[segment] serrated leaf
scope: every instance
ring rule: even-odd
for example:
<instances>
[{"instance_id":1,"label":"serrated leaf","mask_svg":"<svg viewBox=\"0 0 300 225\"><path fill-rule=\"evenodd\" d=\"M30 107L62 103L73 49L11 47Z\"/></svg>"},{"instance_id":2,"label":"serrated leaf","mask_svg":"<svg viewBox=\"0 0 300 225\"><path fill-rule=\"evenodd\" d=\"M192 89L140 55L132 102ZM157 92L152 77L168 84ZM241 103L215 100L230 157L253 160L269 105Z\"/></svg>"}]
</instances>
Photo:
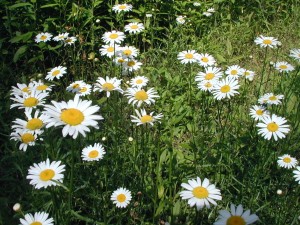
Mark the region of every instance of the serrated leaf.
<instances>
[{"instance_id":1,"label":"serrated leaf","mask_svg":"<svg viewBox=\"0 0 300 225\"><path fill-rule=\"evenodd\" d=\"M25 53L28 48L28 46L26 45L21 46L19 49L18 49L14 55L13 60L13 62L17 62L21 56Z\"/></svg>"}]
</instances>

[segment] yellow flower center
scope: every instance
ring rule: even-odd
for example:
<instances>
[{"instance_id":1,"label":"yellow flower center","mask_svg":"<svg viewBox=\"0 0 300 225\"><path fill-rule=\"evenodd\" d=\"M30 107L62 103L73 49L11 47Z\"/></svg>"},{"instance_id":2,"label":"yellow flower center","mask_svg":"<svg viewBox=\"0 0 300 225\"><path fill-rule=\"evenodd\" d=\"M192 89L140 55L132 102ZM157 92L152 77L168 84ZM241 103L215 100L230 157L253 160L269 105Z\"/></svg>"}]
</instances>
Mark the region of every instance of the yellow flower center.
<instances>
[{"instance_id":1,"label":"yellow flower center","mask_svg":"<svg viewBox=\"0 0 300 225\"><path fill-rule=\"evenodd\" d=\"M72 125L70 126L75 126L81 124L84 119L84 115L80 110L73 108L69 108L71 109L67 109L61 112L60 119L67 124Z\"/></svg>"},{"instance_id":2,"label":"yellow flower center","mask_svg":"<svg viewBox=\"0 0 300 225\"><path fill-rule=\"evenodd\" d=\"M39 38L42 40L46 40L47 38L47 36L45 35L43 35Z\"/></svg>"},{"instance_id":3,"label":"yellow flower center","mask_svg":"<svg viewBox=\"0 0 300 225\"><path fill-rule=\"evenodd\" d=\"M214 78L215 76L215 74L213 73L207 73L205 76L206 81L207 80L210 80Z\"/></svg>"},{"instance_id":4,"label":"yellow flower center","mask_svg":"<svg viewBox=\"0 0 300 225\"><path fill-rule=\"evenodd\" d=\"M153 120L152 116L148 115L145 115L140 118L140 119L142 123L147 123L152 121Z\"/></svg>"},{"instance_id":5,"label":"yellow flower center","mask_svg":"<svg viewBox=\"0 0 300 225\"><path fill-rule=\"evenodd\" d=\"M276 132L277 131L279 127L275 122L272 122L267 125L267 129L271 132Z\"/></svg>"},{"instance_id":6,"label":"yellow flower center","mask_svg":"<svg viewBox=\"0 0 300 225\"><path fill-rule=\"evenodd\" d=\"M257 111L256 109L256 114L260 116L263 115L264 111L263 113L263 110L259 109Z\"/></svg>"},{"instance_id":7,"label":"yellow flower center","mask_svg":"<svg viewBox=\"0 0 300 225\"><path fill-rule=\"evenodd\" d=\"M25 99L23 105L26 107L32 107L36 106L39 102L39 100L37 98L33 97L29 97Z\"/></svg>"},{"instance_id":8,"label":"yellow flower center","mask_svg":"<svg viewBox=\"0 0 300 225\"><path fill-rule=\"evenodd\" d=\"M193 59L194 57L194 55L190 53L186 53L188 54L185 54L185 58L188 59Z\"/></svg>"},{"instance_id":9,"label":"yellow flower center","mask_svg":"<svg viewBox=\"0 0 300 225\"><path fill-rule=\"evenodd\" d=\"M34 141L35 139L34 135L30 133L24 133L21 137L22 142L26 144L27 144Z\"/></svg>"},{"instance_id":10,"label":"yellow flower center","mask_svg":"<svg viewBox=\"0 0 300 225\"><path fill-rule=\"evenodd\" d=\"M119 194L117 197L117 201L122 203L123 202L126 200L126 196L123 194Z\"/></svg>"},{"instance_id":11,"label":"yellow flower center","mask_svg":"<svg viewBox=\"0 0 300 225\"><path fill-rule=\"evenodd\" d=\"M226 225L246 225L246 223L244 219L240 216L231 216L231 217L227 219Z\"/></svg>"},{"instance_id":12,"label":"yellow flower center","mask_svg":"<svg viewBox=\"0 0 300 225\"><path fill-rule=\"evenodd\" d=\"M43 91L47 89L49 87L46 85L39 85L36 89L40 91Z\"/></svg>"},{"instance_id":13,"label":"yellow flower center","mask_svg":"<svg viewBox=\"0 0 300 225\"><path fill-rule=\"evenodd\" d=\"M46 169L42 171L39 176L42 181L48 181L52 179L55 175L55 171L51 169Z\"/></svg>"},{"instance_id":14,"label":"yellow flower center","mask_svg":"<svg viewBox=\"0 0 300 225\"><path fill-rule=\"evenodd\" d=\"M56 70L52 72L52 76L56 76L60 74L60 70Z\"/></svg>"},{"instance_id":15,"label":"yellow flower center","mask_svg":"<svg viewBox=\"0 0 300 225\"><path fill-rule=\"evenodd\" d=\"M111 83L105 83L102 85L102 89L106 91L111 91L115 88L113 84Z\"/></svg>"},{"instance_id":16,"label":"yellow flower center","mask_svg":"<svg viewBox=\"0 0 300 225\"><path fill-rule=\"evenodd\" d=\"M65 42L70 43L72 42L72 39L71 38L67 38L65 41Z\"/></svg>"},{"instance_id":17,"label":"yellow flower center","mask_svg":"<svg viewBox=\"0 0 300 225\"><path fill-rule=\"evenodd\" d=\"M71 87L74 89L76 89L80 88L80 85L79 84L75 84Z\"/></svg>"},{"instance_id":18,"label":"yellow flower center","mask_svg":"<svg viewBox=\"0 0 300 225\"><path fill-rule=\"evenodd\" d=\"M94 158L98 157L99 153L97 150L93 150L89 152L88 157L90 158Z\"/></svg>"},{"instance_id":19,"label":"yellow flower center","mask_svg":"<svg viewBox=\"0 0 300 225\"><path fill-rule=\"evenodd\" d=\"M226 93L230 91L230 86L229 85L226 85L222 86L220 90L222 93Z\"/></svg>"},{"instance_id":20,"label":"yellow flower center","mask_svg":"<svg viewBox=\"0 0 300 225\"><path fill-rule=\"evenodd\" d=\"M230 74L233 75L237 75L238 71L236 70L231 70Z\"/></svg>"},{"instance_id":21,"label":"yellow flower center","mask_svg":"<svg viewBox=\"0 0 300 225\"><path fill-rule=\"evenodd\" d=\"M279 68L284 70L287 69L287 65L283 65L285 64L281 65L280 64Z\"/></svg>"},{"instance_id":22,"label":"yellow flower center","mask_svg":"<svg viewBox=\"0 0 300 225\"><path fill-rule=\"evenodd\" d=\"M263 44L270 45L272 44L272 40L268 39L264 39L266 40L263 40Z\"/></svg>"},{"instance_id":23,"label":"yellow flower center","mask_svg":"<svg viewBox=\"0 0 300 225\"><path fill-rule=\"evenodd\" d=\"M207 198L209 194L207 189L203 187L199 186L199 187L194 188L192 192L195 197L200 199Z\"/></svg>"},{"instance_id":24,"label":"yellow flower center","mask_svg":"<svg viewBox=\"0 0 300 225\"><path fill-rule=\"evenodd\" d=\"M136 63L134 61L130 61L126 64L130 67L133 67Z\"/></svg>"},{"instance_id":25,"label":"yellow flower center","mask_svg":"<svg viewBox=\"0 0 300 225\"><path fill-rule=\"evenodd\" d=\"M207 63L209 61L207 57L203 57L202 59L201 57L201 61L205 63Z\"/></svg>"},{"instance_id":26,"label":"yellow flower center","mask_svg":"<svg viewBox=\"0 0 300 225\"><path fill-rule=\"evenodd\" d=\"M270 96L269 99L269 100L273 101L277 100L277 97L273 95L274 96Z\"/></svg>"},{"instance_id":27,"label":"yellow flower center","mask_svg":"<svg viewBox=\"0 0 300 225\"><path fill-rule=\"evenodd\" d=\"M292 161L290 157L287 157L283 158L283 161L286 163L291 163L291 161Z\"/></svg>"},{"instance_id":28,"label":"yellow flower center","mask_svg":"<svg viewBox=\"0 0 300 225\"><path fill-rule=\"evenodd\" d=\"M26 128L30 130L35 130L40 129L43 125L43 121L41 119L37 118L32 118L34 119L29 120L26 125Z\"/></svg>"},{"instance_id":29,"label":"yellow flower center","mask_svg":"<svg viewBox=\"0 0 300 225\"><path fill-rule=\"evenodd\" d=\"M119 35L115 33L113 33L109 35L110 40L111 39L115 39L119 37Z\"/></svg>"},{"instance_id":30,"label":"yellow flower center","mask_svg":"<svg viewBox=\"0 0 300 225\"><path fill-rule=\"evenodd\" d=\"M22 92L24 92L28 93L30 91L29 88L30 87L24 87L22 90Z\"/></svg>"},{"instance_id":31,"label":"yellow flower center","mask_svg":"<svg viewBox=\"0 0 300 225\"><path fill-rule=\"evenodd\" d=\"M37 221L34 222L29 225L42 225L42 223Z\"/></svg>"},{"instance_id":32,"label":"yellow flower center","mask_svg":"<svg viewBox=\"0 0 300 225\"><path fill-rule=\"evenodd\" d=\"M135 98L138 100L139 100L143 101L148 99L148 94L143 90L139 90L141 91L137 91L135 94Z\"/></svg>"},{"instance_id":33,"label":"yellow flower center","mask_svg":"<svg viewBox=\"0 0 300 225\"><path fill-rule=\"evenodd\" d=\"M118 61L120 63L122 63L126 61L122 58L119 58Z\"/></svg>"},{"instance_id":34,"label":"yellow flower center","mask_svg":"<svg viewBox=\"0 0 300 225\"><path fill-rule=\"evenodd\" d=\"M138 25L134 25L136 24L132 25L131 26L130 25L131 29L135 30L138 29Z\"/></svg>"},{"instance_id":35,"label":"yellow flower center","mask_svg":"<svg viewBox=\"0 0 300 225\"><path fill-rule=\"evenodd\" d=\"M107 50L107 52L114 52L114 47L108 47Z\"/></svg>"},{"instance_id":36,"label":"yellow flower center","mask_svg":"<svg viewBox=\"0 0 300 225\"><path fill-rule=\"evenodd\" d=\"M129 56L132 54L132 51L128 49L127 49L123 51L124 55Z\"/></svg>"},{"instance_id":37,"label":"yellow flower center","mask_svg":"<svg viewBox=\"0 0 300 225\"><path fill-rule=\"evenodd\" d=\"M87 89L88 88L84 87L80 89L80 92L83 93L87 91Z\"/></svg>"},{"instance_id":38,"label":"yellow flower center","mask_svg":"<svg viewBox=\"0 0 300 225\"><path fill-rule=\"evenodd\" d=\"M136 79L136 84L142 84L143 82L143 80L142 79L138 79L137 81Z\"/></svg>"},{"instance_id":39,"label":"yellow flower center","mask_svg":"<svg viewBox=\"0 0 300 225\"><path fill-rule=\"evenodd\" d=\"M126 5L121 5L120 4L119 9L124 10L127 8Z\"/></svg>"},{"instance_id":40,"label":"yellow flower center","mask_svg":"<svg viewBox=\"0 0 300 225\"><path fill-rule=\"evenodd\" d=\"M209 82L207 82L207 84L206 82L204 86L207 88L213 87L211 86L213 85Z\"/></svg>"}]
</instances>

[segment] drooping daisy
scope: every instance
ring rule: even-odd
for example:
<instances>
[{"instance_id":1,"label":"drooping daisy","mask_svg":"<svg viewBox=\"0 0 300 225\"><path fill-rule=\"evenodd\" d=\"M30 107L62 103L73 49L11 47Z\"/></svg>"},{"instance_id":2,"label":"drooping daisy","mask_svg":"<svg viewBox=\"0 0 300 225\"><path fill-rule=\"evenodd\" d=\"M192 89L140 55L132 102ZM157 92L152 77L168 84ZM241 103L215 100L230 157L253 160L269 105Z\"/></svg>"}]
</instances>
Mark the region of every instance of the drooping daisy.
<instances>
[{"instance_id":1,"label":"drooping daisy","mask_svg":"<svg viewBox=\"0 0 300 225\"><path fill-rule=\"evenodd\" d=\"M300 184L300 166L298 166L297 165L296 170L293 171L294 175L293 177L296 179L294 180Z\"/></svg>"},{"instance_id":2,"label":"drooping daisy","mask_svg":"<svg viewBox=\"0 0 300 225\"><path fill-rule=\"evenodd\" d=\"M241 77L243 70L242 72L242 68L238 65L234 65L230 66L226 69L225 74L227 74L229 78L230 77L237 79L239 78L240 75Z\"/></svg>"},{"instance_id":3,"label":"drooping daisy","mask_svg":"<svg viewBox=\"0 0 300 225\"><path fill-rule=\"evenodd\" d=\"M86 147L82 150L82 156L81 154L82 160L87 161L98 161L103 158L104 154L106 153L103 146L99 143L95 143L94 145L90 145Z\"/></svg>"},{"instance_id":4,"label":"drooping daisy","mask_svg":"<svg viewBox=\"0 0 300 225\"><path fill-rule=\"evenodd\" d=\"M128 59L124 62L126 63L123 63L123 70L125 73L126 75L126 72L129 72L127 71L131 72L139 70L142 65L142 63L134 59Z\"/></svg>"},{"instance_id":5,"label":"drooping daisy","mask_svg":"<svg viewBox=\"0 0 300 225\"><path fill-rule=\"evenodd\" d=\"M55 186L58 184L52 181L54 180L57 181L61 183L62 183L64 177L65 176L61 173L65 171L65 165L61 165L61 161L54 161L50 163L50 159L46 159L46 161L43 161L37 164L35 162L34 165L29 168L27 177L26 178L30 180L30 184L34 186L37 189L43 188L47 188L49 186Z\"/></svg>"},{"instance_id":6,"label":"drooping daisy","mask_svg":"<svg viewBox=\"0 0 300 225\"><path fill-rule=\"evenodd\" d=\"M60 126L64 126L62 130L63 137L69 135L73 137L73 139L77 138L78 134L81 133L85 138L86 132L90 132L89 126L99 129L97 120L101 120L104 118L100 115L95 113L99 112L100 106L91 106L92 102L93 101L81 100L78 95L75 95L74 100L70 100L67 102L60 102L52 101L52 105L45 105L45 113L51 118L47 122L46 129L53 126L55 127Z\"/></svg>"},{"instance_id":7,"label":"drooping daisy","mask_svg":"<svg viewBox=\"0 0 300 225\"><path fill-rule=\"evenodd\" d=\"M216 61L213 56L212 56L207 53L202 53L198 55L197 56L197 61L201 66L205 67L209 66L213 66L216 62Z\"/></svg>"},{"instance_id":8,"label":"drooping daisy","mask_svg":"<svg viewBox=\"0 0 300 225\"><path fill-rule=\"evenodd\" d=\"M116 206L116 207L121 208L125 208L130 202L132 198L131 193L130 191L125 188L123 188L121 187L114 191L111 196L111 199Z\"/></svg>"},{"instance_id":9,"label":"drooping daisy","mask_svg":"<svg viewBox=\"0 0 300 225\"><path fill-rule=\"evenodd\" d=\"M23 96L24 92L25 93L29 94L31 92L32 88L35 85L31 82L27 85L28 84L23 84L17 83L17 87L13 86L12 85L11 95Z\"/></svg>"},{"instance_id":10,"label":"drooping daisy","mask_svg":"<svg viewBox=\"0 0 300 225\"><path fill-rule=\"evenodd\" d=\"M290 131L289 126L290 125L284 124L288 121L285 118L277 116L278 115L273 114L273 115L262 118L260 123L259 123L255 126L259 127L258 133L264 137L265 139L269 140L273 137L275 140L276 141L279 139L285 138L285 134L286 134Z\"/></svg>"},{"instance_id":11,"label":"drooping daisy","mask_svg":"<svg viewBox=\"0 0 300 225\"><path fill-rule=\"evenodd\" d=\"M122 94L123 94L123 90L120 88L121 82L122 81L116 78L117 77L111 78L110 78L106 76L106 79L102 78L103 77L98 77L97 81L98 82L94 84L94 91L98 91L100 92L105 91L108 98L109 96L110 98L110 92L113 91L117 91Z\"/></svg>"},{"instance_id":12,"label":"drooping daisy","mask_svg":"<svg viewBox=\"0 0 300 225\"><path fill-rule=\"evenodd\" d=\"M40 80L38 81L33 81L33 85L32 90L43 92L49 92L53 89L51 88L55 85L48 85L43 82Z\"/></svg>"},{"instance_id":13,"label":"drooping daisy","mask_svg":"<svg viewBox=\"0 0 300 225\"><path fill-rule=\"evenodd\" d=\"M214 90L214 84L217 82L214 80L211 81L207 80L203 80L199 82L198 81L197 86L200 90L205 91L212 92L213 88Z\"/></svg>"},{"instance_id":14,"label":"drooping daisy","mask_svg":"<svg viewBox=\"0 0 300 225\"><path fill-rule=\"evenodd\" d=\"M112 9L113 11L118 13L123 12L127 12L132 10L132 5L130 4L116 4L118 5L114 5Z\"/></svg>"},{"instance_id":15,"label":"drooping daisy","mask_svg":"<svg viewBox=\"0 0 300 225\"><path fill-rule=\"evenodd\" d=\"M35 215L29 214L31 213L25 214L24 219L22 218L20 218L20 223L23 225L54 225L53 221L54 222L53 218L49 217L49 214L45 212L37 212L33 214Z\"/></svg>"},{"instance_id":16,"label":"drooping daisy","mask_svg":"<svg viewBox=\"0 0 300 225\"><path fill-rule=\"evenodd\" d=\"M215 83L214 88L212 91L213 94L215 99L220 100L224 98L230 98L230 97L240 93L237 91L236 91L240 86L235 78L227 77L226 78L219 81Z\"/></svg>"},{"instance_id":17,"label":"drooping daisy","mask_svg":"<svg viewBox=\"0 0 300 225\"><path fill-rule=\"evenodd\" d=\"M254 42L258 45L260 45L260 47L266 47L275 48L277 47L279 42L276 38L272 37L266 37L262 35L261 35L255 39Z\"/></svg>"},{"instance_id":18,"label":"drooping daisy","mask_svg":"<svg viewBox=\"0 0 300 225\"><path fill-rule=\"evenodd\" d=\"M21 142L20 147L19 145L19 150L23 150L24 152L27 150L28 146L34 146L37 140L38 139L37 134L33 133L35 132L33 131L18 129L16 131L11 133L11 137L10 139L20 142Z\"/></svg>"},{"instance_id":19,"label":"drooping daisy","mask_svg":"<svg viewBox=\"0 0 300 225\"><path fill-rule=\"evenodd\" d=\"M55 67L50 70L50 72L48 72L46 77L45 78L45 79L53 81L51 80L54 80L54 78L59 79L65 74L68 72L66 72L67 68L62 66L57 66L59 67Z\"/></svg>"},{"instance_id":20,"label":"drooping daisy","mask_svg":"<svg viewBox=\"0 0 300 225\"><path fill-rule=\"evenodd\" d=\"M289 63L284 61L279 61L281 62L276 62L274 65L275 69L279 71L280 72L289 72L294 70L294 67L290 64Z\"/></svg>"},{"instance_id":21,"label":"drooping daisy","mask_svg":"<svg viewBox=\"0 0 300 225\"><path fill-rule=\"evenodd\" d=\"M199 54L194 50L186 50L188 51L183 51L178 54L177 59L181 61L182 64L192 63L197 62L198 58L199 58Z\"/></svg>"},{"instance_id":22,"label":"drooping daisy","mask_svg":"<svg viewBox=\"0 0 300 225\"><path fill-rule=\"evenodd\" d=\"M101 49L99 49L100 53L102 56L106 56L110 58L111 58L115 55L118 50L120 46L116 44L114 45L103 45Z\"/></svg>"},{"instance_id":23,"label":"drooping daisy","mask_svg":"<svg viewBox=\"0 0 300 225\"><path fill-rule=\"evenodd\" d=\"M300 49L291 49L290 52L289 56L293 58L299 62L300 62Z\"/></svg>"},{"instance_id":24,"label":"drooping daisy","mask_svg":"<svg viewBox=\"0 0 300 225\"><path fill-rule=\"evenodd\" d=\"M156 91L152 88L151 88L147 91L143 90L145 89L136 88L132 87L134 88L128 88L125 93L125 95L129 100L129 102L127 103L131 104L131 102L134 106L136 103L138 108L139 107L143 104L141 103L145 103L149 105L152 103L156 103L155 102L154 98L159 98Z\"/></svg>"},{"instance_id":25,"label":"drooping daisy","mask_svg":"<svg viewBox=\"0 0 300 225\"><path fill-rule=\"evenodd\" d=\"M133 87L138 87L140 88L146 86L149 80L147 77L143 76L139 76L132 78L130 81L130 85Z\"/></svg>"},{"instance_id":26,"label":"drooping daisy","mask_svg":"<svg viewBox=\"0 0 300 225\"><path fill-rule=\"evenodd\" d=\"M105 32L102 37L102 40L107 44L108 44L112 45L116 43L119 44L125 39L125 35L124 33L119 31L114 30L110 32Z\"/></svg>"},{"instance_id":27,"label":"drooping daisy","mask_svg":"<svg viewBox=\"0 0 300 225\"><path fill-rule=\"evenodd\" d=\"M186 22L185 17L186 16L180 16L176 17L176 22L179 24L184 24Z\"/></svg>"},{"instance_id":28,"label":"drooping daisy","mask_svg":"<svg viewBox=\"0 0 300 225\"><path fill-rule=\"evenodd\" d=\"M18 107L20 109L25 108L23 109L27 109L30 111L38 106L43 106L44 104L45 99L48 95L48 93L46 93L33 91L29 93L31 94L24 93L22 97L20 96L15 96L15 98L11 98L12 100L16 102L17 103L12 104L10 108Z\"/></svg>"},{"instance_id":29,"label":"drooping daisy","mask_svg":"<svg viewBox=\"0 0 300 225\"><path fill-rule=\"evenodd\" d=\"M273 104L277 105L282 103L281 101L284 97L284 95L276 95L272 93L267 93L263 96L267 99L267 104L273 105Z\"/></svg>"},{"instance_id":30,"label":"drooping daisy","mask_svg":"<svg viewBox=\"0 0 300 225\"><path fill-rule=\"evenodd\" d=\"M255 105L250 108L250 116L257 121L260 120L265 117L270 115L269 111L267 111L265 107L257 105Z\"/></svg>"},{"instance_id":31,"label":"drooping daisy","mask_svg":"<svg viewBox=\"0 0 300 225\"><path fill-rule=\"evenodd\" d=\"M231 211L224 210L220 210L219 213L218 220L212 225L245 225L252 224L258 220L259 219L257 215L255 214L250 214L250 210L248 210L244 211L243 207L240 203L236 208L234 204L231 204Z\"/></svg>"},{"instance_id":32,"label":"drooping daisy","mask_svg":"<svg viewBox=\"0 0 300 225\"><path fill-rule=\"evenodd\" d=\"M147 124L149 123L152 127L154 125L153 123L157 121L157 122L161 123L160 122L159 120L164 116L161 113L155 116L154 115L153 116L154 112L152 112L149 114L148 115L145 109L141 109L140 111L136 110L135 111L137 116L131 115L132 119L131 121L138 124L137 125Z\"/></svg>"},{"instance_id":33,"label":"drooping daisy","mask_svg":"<svg viewBox=\"0 0 300 225\"><path fill-rule=\"evenodd\" d=\"M78 92L87 84L82 80L77 80L79 81L75 81L70 84L66 89L68 92L76 93L80 93Z\"/></svg>"},{"instance_id":34,"label":"drooping daisy","mask_svg":"<svg viewBox=\"0 0 300 225\"><path fill-rule=\"evenodd\" d=\"M182 183L181 186L187 190L182 191L179 193L182 199L188 199L188 204L192 207L196 205L198 211L204 207L210 208L210 203L214 205L218 204L214 201L216 200L220 200L222 199L221 195L220 190L216 188L214 184L210 184L209 179L205 178L202 183L201 180L198 176L196 179L188 180L188 183Z\"/></svg>"},{"instance_id":35,"label":"drooping daisy","mask_svg":"<svg viewBox=\"0 0 300 225\"><path fill-rule=\"evenodd\" d=\"M73 36L69 37L67 37L64 41L64 46L68 45L72 45L75 44L76 40L77 42L77 38Z\"/></svg>"},{"instance_id":36,"label":"drooping daisy","mask_svg":"<svg viewBox=\"0 0 300 225\"><path fill-rule=\"evenodd\" d=\"M143 24L141 23L133 22L128 24L124 27L124 28L126 32L129 32L131 34L136 34L142 32L145 28Z\"/></svg>"},{"instance_id":37,"label":"drooping daisy","mask_svg":"<svg viewBox=\"0 0 300 225\"><path fill-rule=\"evenodd\" d=\"M195 80L196 82L201 81L215 81L219 80L219 79L222 75L223 74L220 68L214 67L205 67L205 72L199 72L195 78Z\"/></svg>"},{"instance_id":38,"label":"drooping daisy","mask_svg":"<svg viewBox=\"0 0 300 225\"><path fill-rule=\"evenodd\" d=\"M120 56L125 59L129 58L131 59L137 56L139 51L138 50L138 49L132 46L123 46L125 47L120 47L117 52L117 55Z\"/></svg>"},{"instance_id":39,"label":"drooping daisy","mask_svg":"<svg viewBox=\"0 0 300 225\"><path fill-rule=\"evenodd\" d=\"M63 33L59 34L52 39L55 41L63 41L68 38L69 34L70 33Z\"/></svg>"},{"instance_id":40,"label":"drooping daisy","mask_svg":"<svg viewBox=\"0 0 300 225\"><path fill-rule=\"evenodd\" d=\"M241 76L244 76L247 80L252 81L253 81L255 74L255 72L253 71L242 68L241 69Z\"/></svg>"},{"instance_id":41,"label":"drooping daisy","mask_svg":"<svg viewBox=\"0 0 300 225\"><path fill-rule=\"evenodd\" d=\"M283 154L285 155L278 157L278 158L277 162L280 167L291 169L289 168L295 168L298 163L297 159L287 154Z\"/></svg>"},{"instance_id":42,"label":"drooping daisy","mask_svg":"<svg viewBox=\"0 0 300 225\"><path fill-rule=\"evenodd\" d=\"M39 33L35 38L35 42L39 43L40 42L46 42L51 40L51 38L53 35L47 32L43 33Z\"/></svg>"}]
</instances>

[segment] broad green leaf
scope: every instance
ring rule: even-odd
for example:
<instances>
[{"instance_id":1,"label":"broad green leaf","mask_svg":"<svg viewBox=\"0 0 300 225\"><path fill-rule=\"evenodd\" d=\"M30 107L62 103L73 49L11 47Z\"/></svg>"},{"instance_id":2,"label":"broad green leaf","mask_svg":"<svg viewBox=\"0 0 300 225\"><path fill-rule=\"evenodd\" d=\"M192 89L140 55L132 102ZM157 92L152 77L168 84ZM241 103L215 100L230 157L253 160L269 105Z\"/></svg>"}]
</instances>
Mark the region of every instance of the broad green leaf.
<instances>
[{"instance_id":1,"label":"broad green leaf","mask_svg":"<svg viewBox=\"0 0 300 225\"><path fill-rule=\"evenodd\" d=\"M28 48L28 46L26 45L21 46L19 49L18 49L14 55L13 60L13 62L17 62L21 56L25 53Z\"/></svg>"},{"instance_id":2,"label":"broad green leaf","mask_svg":"<svg viewBox=\"0 0 300 225\"><path fill-rule=\"evenodd\" d=\"M20 35L17 36L12 38L11 40L10 38L10 42L12 43L16 43L20 41L26 42L28 40L32 37L33 33L34 32L27 32L27 33Z\"/></svg>"},{"instance_id":3,"label":"broad green leaf","mask_svg":"<svg viewBox=\"0 0 300 225\"><path fill-rule=\"evenodd\" d=\"M15 4L11 6L9 6L9 9L12 10L17 8L22 7L28 6L33 7L33 5L29 3L19 3Z\"/></svg>"}]
</instances>

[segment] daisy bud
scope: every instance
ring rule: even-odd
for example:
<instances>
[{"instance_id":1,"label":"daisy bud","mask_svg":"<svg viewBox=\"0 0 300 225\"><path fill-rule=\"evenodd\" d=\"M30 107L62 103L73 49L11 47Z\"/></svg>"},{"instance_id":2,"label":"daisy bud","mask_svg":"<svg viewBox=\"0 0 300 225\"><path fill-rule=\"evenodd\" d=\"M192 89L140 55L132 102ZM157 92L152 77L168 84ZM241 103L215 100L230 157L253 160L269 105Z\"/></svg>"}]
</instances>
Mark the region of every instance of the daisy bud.
<instances>
[{"instance_id":1,"label":"daisy bud","mask_svg":"<svg viewBox=\"0 0 300 225\"><path fill-rule=\"evenodd\" d=\"M37 76L38 78L42 78L44 75L42 73L38 73Z\"/></svg>"},{"instance_id":2,"label":"daisy bud","mask_svg":"<svg viewBox=\"0 0 300 225\"><path fill-rule=\"evenodd\" d=\"M272 61L271 60L269 64L271 65L274 65L274 62Z\"/></svg>"},{"instance_id":3,"label":"daisy bud","mask_svg":"<svg viewBox=\"0 0 300 225\"><path fill-rule=\"evenodd\" d=\"M134 140L132 139L134 138L130 137L129 136L128 141L132 142Z\"/></svg>"},{"instance_id":4,"label":"daisy bud","mask_svg":"<svg viewBox=\"0 0 300 225\"><path fill-rule=\"evenodd\" d=\"M278 195L282 195L283 191L282 193L282 190L278 189L277 192Z\"/></svg>"},{"instance_id":5,"label":"daisy bud","mask_svg":"<svg viewBox=\"0 0 300 225\"><path fill-rule=\"evenodd\" d=\"M100 19L96 19L96 23L100 23Z\"/></svg>"},{"instance_id":6,"label":"daisy bud","mask_svg":"<svg viewBox=\"0 0 300 225\"><path fill-rule=\"evenodd\" d=\"M102 141L105 141L106 139L106 137L102 137Z\"/></svg>"},{"instance_id":7,"label":"daisy bud","mask_svg":"<svg viewBox=\"0 0 300 225\"><path fill-rule=\"evenodd\" d=\"M18 203L17 203L13 206L13 210L16 212L22 211L21 210L21 205Z\"/></svg>"},{"instance_id":8,"label":"daisy bud","mask_svg":"<svg viewBox=\"0 0 300 225\"><path fill-rule=\"evenodd\" d=\"M99 58L95 58L94 61L94 62L98 62L99 60Z\"/></svg>"}]
</instances>

